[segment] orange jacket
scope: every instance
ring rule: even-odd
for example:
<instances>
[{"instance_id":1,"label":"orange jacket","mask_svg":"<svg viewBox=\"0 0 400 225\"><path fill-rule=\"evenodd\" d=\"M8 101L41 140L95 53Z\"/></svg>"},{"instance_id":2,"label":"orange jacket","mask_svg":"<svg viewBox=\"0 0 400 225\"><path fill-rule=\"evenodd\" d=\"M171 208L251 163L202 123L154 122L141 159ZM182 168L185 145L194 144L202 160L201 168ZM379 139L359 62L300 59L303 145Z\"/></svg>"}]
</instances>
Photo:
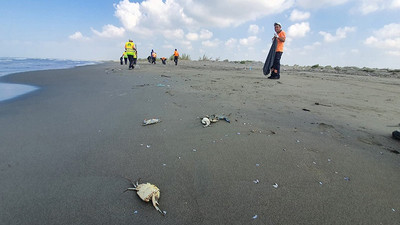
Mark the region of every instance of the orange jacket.
<instances>
[{"instance_id":1,"label":"orange jacket","mask_svg":"<svg viewBox=\"0 0 400 225\"><path fill-rule=\"evenodd\" d=\"M178 51L174 51L174 56L179 56L179 55Z\"/></svg>"}]
</instances>

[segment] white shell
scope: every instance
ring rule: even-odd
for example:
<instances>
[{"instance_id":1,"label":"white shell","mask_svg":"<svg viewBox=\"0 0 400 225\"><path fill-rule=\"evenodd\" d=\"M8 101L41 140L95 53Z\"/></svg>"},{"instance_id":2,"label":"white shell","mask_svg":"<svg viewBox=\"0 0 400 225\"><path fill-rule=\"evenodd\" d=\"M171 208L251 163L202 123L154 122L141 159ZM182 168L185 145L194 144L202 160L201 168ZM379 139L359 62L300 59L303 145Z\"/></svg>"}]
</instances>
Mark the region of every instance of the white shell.
<instances>
[{"instance_id":1,"label":"white shell","mask_svg":"<svg viewBox=\"0 0 400 225\"><path fill-rule=\"evenodd\" d=\"M206 125L203 127L206 127L210 125L210 120L206 117L204 117L201 122L202 122L202 124Z\"/></svg>"}]
</instances>

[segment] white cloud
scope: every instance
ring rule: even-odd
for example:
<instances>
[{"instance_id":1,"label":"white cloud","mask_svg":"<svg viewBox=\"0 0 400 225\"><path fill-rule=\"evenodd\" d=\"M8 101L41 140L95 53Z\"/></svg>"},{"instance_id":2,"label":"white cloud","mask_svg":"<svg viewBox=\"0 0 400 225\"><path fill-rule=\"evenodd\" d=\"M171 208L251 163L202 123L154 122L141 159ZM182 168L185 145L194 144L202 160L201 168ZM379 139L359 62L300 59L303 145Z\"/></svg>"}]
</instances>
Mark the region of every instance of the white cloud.
<instances>
[{"instance_id":1,"label":"white cloud","mask_svg":"<svg viewBox=\"0 0 400 225\"><path fill-rule=\"evenodd\" d=\"M220 43L218 39L216 39L212 41L211 40L207 40L202 42L202 45L206 47L217 47L219 44Z\"/></svg>"},{"instance_id":2,"label":"white cloud","mask_svg":"<svg viewBox=\"0 0 400 225\"><path fill-rule=\"evenodd\" d=\"M309 19L310 15L310 13L308 12L304 12L294 9L291 13L290 17L288 18L292 21L303 21Z\"/></svg>"},{"instance_id":3,"label":"white cloud","mask_svg":"<svg viewBox=\"0 0 400 225\"><path fill-rule=\"evenodd\" d=\"M89 40L89 38L84 36L83 36L81 32L76 32L68 37L73 40L82 40L86 41L84 40Z\"/></svg>"},{"instance_id":4,"label":"white cloud","mask_svg":"<svg viewBox=\"0 0 400 225\"><path fill-rule=\"evenodd\" d=\"M94 34L100 37L109 38L118 37L122 37L125 33L125 29L121 27L117 27L113 25L108 24L108 25L103 26L102 31L100 32L92 28L91 29Z\"/></svg>"},{"instance_id":5,"label":"white cloud","mask_svg":"<svg viewBox=\"0 0 400 225\"><path fill-rule=\"evenodd\" d=\"M348 33L351 32L353 32L357 29L354 27L345 27L343 28L339 28L336 30L336 34L334 35L331 34L323 31L320 31L319 34L323 36L325 42L332 42L340 40L346 38Z\"/></svg>"},{"instance_id":6,"label":"white cloud","mask_svg":"<svg viewBox=\"0 0 400 225\"><path fill-rule=\"evenodd\" d=\"M391 24L385 25L384 27L378 30L374 31L374 35L367 38L364 42L364 44L374 47L382 49L388 49L393 52L394 51L400 51L400 24L393 23Z\"/></svg>"},{"instance_id":7,"label":"white cloud","mask_svg":"<svg viewBox=\"0 0 400 225\"><path fill-rule=\"evenodd\" d=\"M294 0L279 0L271 1L249 0L245 1L239 0L221 0L217 1L213 0L193 0L189 1L185 0L174 0L180 4L187 15L199 24L218 27L224 27L237 26L251 20L254 20L265 16L282 12L289 8L294 4Z\"/></svg>"},{"instance_id":8,"label":"white cloud","mask_svg":"<svg viewBox=\"0 0 400 225\"><path fill-rule=\"evenodd\" d=\"M229 48L233 48L237 46L237 39L233 38L228 39L225 43L225 46Z\"/></svg>"},{"instance_id":9,"label":"white cloud","mask_svg":"<svg viewBox=\"0 0 400 225\"><path fill-rule=\"evenodd\" d=\"M115 11L115 15L121 22L124 28L128 31L134 32L145 35L143 28L152 33L160 32L165 29L178 29L182 27L192 30L202 27L228 27L237 26L246 22L270 15L280 13L293 6L295 0L282 0L268 1L250 0L246 1L238 0L221 0L217 1L211 0L145 0L141 2L131 2L128 0L123 0L114 5Z\"/></svg>"},{"instance_id":10,"label":"white cloud","mask_svg":"<svg viewBox=\"0 0 400 225\"><path fill-rule=\"evenodd\" d=\"M184 31L181 29L175 29L171 30L165 30L162 32L164 37L168 39L172 39L170 40L177 39L183 39L184 35Z\"/></svg>"},{"instance_id":11,"label":"white cloud","mask_svg":"<svg viewBox=\"0 0 400 225\"><path fill-rule=\"evenodd\" d=\"M393 0L391 4L391 8L400 8L400 0Z\"/></svg>"},{"instance_id":12,"label":"white cloud","mask_svg":"<svg viewBox=\"0 0 400 225\"><path fill-rule=\"evenodd\" d=\"M364 44L369 45L374 45L379 42L377 38L372 36L371 36L365 40L364 43Z\"/></svg>"},{"instance_id":13,"label":"white cloud","mask_svg":"<svg viewBox=\"0 0 400 225\"><path fill-rule=\"evenodd\" d=\"M343 4L349 1L350 0L297 0L296 3L303 8L320 8L334 6Z\"/></svg>"},{"instance_id":14,"label":"white cloud","mask_svg":"<svg viewBox=\"0 0 400 225\"><path fill-rule=\"evenodd\" d=\"M258 25L253 24L252 23L249 27L248 31L249 33L254 35L258 34L260 29Z\"/></svg>"},{"instance_id":15,"label":"white cloud","mask_svg":"<svg viewBox=\"0 0 400 225\"><path fill-rule=\"evenodd\" d=\"M240 45L249 46L253 45L259 41L261 40L255 36L249 36L248 38L244 38L239 40Z\"/></svg>"},{"instance_id":16,"label":"white cloud","mask_svg":"<svg viewBox=\"0 0 400 225\"><path fill-rule=\"evenodd\" d=\"M356 8L364 15L369 14L378 11L385 10L389 10L393 9L400 8L400 0L390 0L392 1L384 0L360 0L360 6Z\"/></svg>"},{"instance_id":17,"label":"white cloud","mask_svg":"<svg viewBox=\"0 0 400 225\"><path fill-rule=\"evenodd\" d=\"M292 38L298 37L302 37L306 36L307 33L311 31L310 26L308 22L301 22L303 23L298 23L291 25L288 29L288 36Z\"/></svg>"},{"instance_id":18,"label":"white cloud","mask_svg":"<svg viewBox=\"0 0 400 225\"><path fill-rule=\"evenodd\" d=\"M191 41L195 41L199 39L199 35L196 33L191 32L187 34L186 37L187 39Z\"/></svg>"},{"instance_id":19,"label":"white cloud","mask_svg":"<svg viewBox=\"0 0 400 225\"><path fill-rule=\"evenodd\" d=\"M321 47L321 43L320 42L316 42L311 45L308 45L304 46L304 49L307 50L313 50L319 47L320 45Z\"/></svg>"},{"instance_id":20,"label":"white cloud","mask_svg":"<svg viewBox=\"0 0 400 225\"><path fill-rule=\"evenodd\" d=\"M119 4L114 4L114 7L116 10L114 15L118 18L126 29L130 31L134 30L135 27L139 22L142 16L142 14L140 10L140 4L138 3L132 3L128 0L124 0L117 3Z\"/></svg>"},{"instance_id":21,"label":"white cloud","mask_svg":"<svg viewBox=\"0 0 400 225\"><path fill-rule=\"evenodd\" d=\"M204 29L203 28L200 32L200 39L208 39L212 38L213 34L211 31Z\"/></svg>"}]
</instances>

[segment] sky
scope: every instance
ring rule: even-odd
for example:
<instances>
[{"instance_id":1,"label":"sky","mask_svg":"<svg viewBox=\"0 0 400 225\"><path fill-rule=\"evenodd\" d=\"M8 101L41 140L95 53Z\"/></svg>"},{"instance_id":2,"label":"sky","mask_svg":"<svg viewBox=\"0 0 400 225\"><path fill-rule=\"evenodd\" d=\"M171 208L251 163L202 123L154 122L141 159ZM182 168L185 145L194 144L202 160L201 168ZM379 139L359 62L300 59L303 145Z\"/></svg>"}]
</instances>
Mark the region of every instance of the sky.
<instances>
[{"instance_id":1,"label":"sky","mask_svg":"<svg viewBox=\"0 0 400 225\"><path fill-rule=\"evenodd\" d=\"M170 57L176 47L181 54L189 55L193 61L204 57L214 60L243 61L241 60L264 61L271 45L274 32L274 22L280 22L287 36L281 63L285 65L311 66L318 64L322 66L347 66L400 69L400 0L141 0L16 0L10 1L2 0L0 4L0 57L50 58L80 60L118 60L124 50L124 43L131 38L137 46L139 58L147 58L153 48L160 57Z\"/></svg>"}]
</instances>

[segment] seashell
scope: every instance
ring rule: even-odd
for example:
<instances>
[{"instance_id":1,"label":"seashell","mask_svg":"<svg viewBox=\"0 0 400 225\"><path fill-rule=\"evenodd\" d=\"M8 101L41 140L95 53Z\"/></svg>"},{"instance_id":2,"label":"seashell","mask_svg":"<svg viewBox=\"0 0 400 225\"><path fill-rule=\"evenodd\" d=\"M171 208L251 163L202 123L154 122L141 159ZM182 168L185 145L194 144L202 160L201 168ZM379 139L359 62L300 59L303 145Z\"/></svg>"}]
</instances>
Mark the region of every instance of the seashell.
<instances>
[{"instance_id":1,"label":"seashell","mask_svg":"<svg viewBox=\"0 0 400 225\"><path fill-rule=\"evenodd\" d=\"M204 117L201 122L204 126L205 127L209 126L211 122L210 121L207 117Z\"/></svg>"}]
</instances>

